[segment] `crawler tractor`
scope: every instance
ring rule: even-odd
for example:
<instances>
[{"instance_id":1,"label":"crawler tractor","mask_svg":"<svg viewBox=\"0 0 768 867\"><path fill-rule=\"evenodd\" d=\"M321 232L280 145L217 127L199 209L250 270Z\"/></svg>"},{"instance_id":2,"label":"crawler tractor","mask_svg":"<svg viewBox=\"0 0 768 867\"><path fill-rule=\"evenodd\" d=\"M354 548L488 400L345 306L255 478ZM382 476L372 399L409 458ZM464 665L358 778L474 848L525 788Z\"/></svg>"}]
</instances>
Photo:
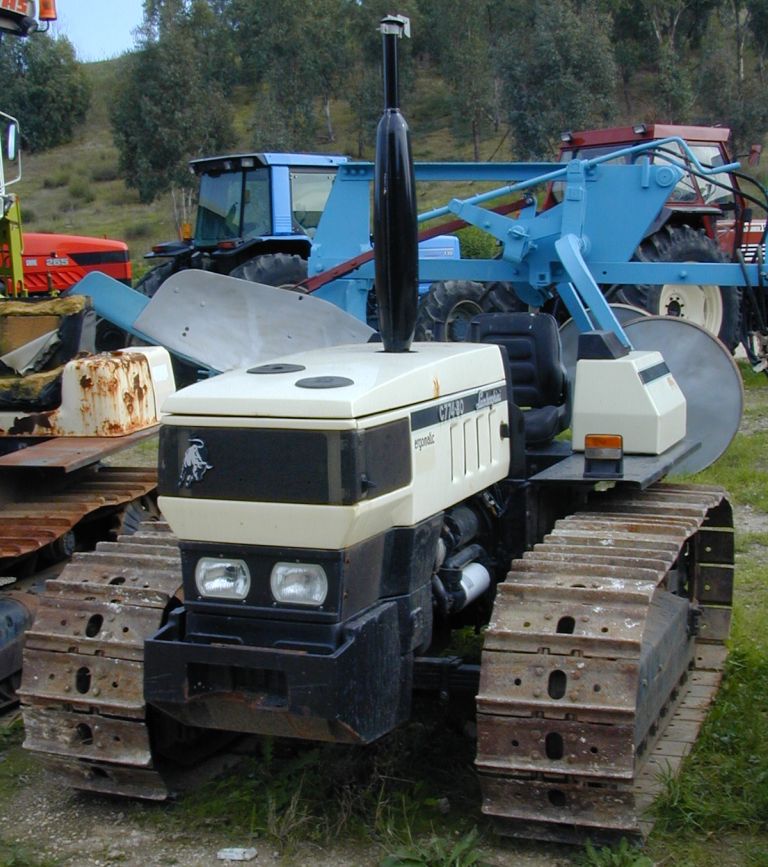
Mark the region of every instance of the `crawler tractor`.
<instances>
[{"instance_id":1,"label":"crawler tractor","mask_svg":"<svg viewBox=\"0 0 768 867\"><path fill-rule=\"evenodd\" d=\"M550 315L524 312L483 314L471 320L470 343L413 342L418 300L417 223L409 131L398 107L396 49L408 21L391 16L383 21L385 111L378 128L374 188L375 277L381 340L286 354L189 386L166 399L160 444L159 501L165 519L75 558L44 593L25 650L22 687L27 747L75 789L150 799L166 799L174 732L245 732L355 744L371 743L409 718L414 692L475 694L483 809L504 833L572 841L607 834L638 834L660 770L677 766L690 748L722 671L734 580L731 508L722 489L661 482L675 468L701 469L723 452L739 423L742 395L738 371L723 345L696 325L658 316L620 326L598 289L592 287L582 255L598 218L619 220L607 205L623 200L640 233L653 219L682 172L673 166L570 163L564 203L529 221L508 242L530 297L555 280L583 329L571 385L562 364L556 322ZM481 664L442 654L454 629L469 623L485 627ZM708 418L711 392L723 395L716 418ZM609 262L608 247L592 244L597 261ZM628 233L619 256L630 256L636 242Z\"/></svg>"}]
</instances>

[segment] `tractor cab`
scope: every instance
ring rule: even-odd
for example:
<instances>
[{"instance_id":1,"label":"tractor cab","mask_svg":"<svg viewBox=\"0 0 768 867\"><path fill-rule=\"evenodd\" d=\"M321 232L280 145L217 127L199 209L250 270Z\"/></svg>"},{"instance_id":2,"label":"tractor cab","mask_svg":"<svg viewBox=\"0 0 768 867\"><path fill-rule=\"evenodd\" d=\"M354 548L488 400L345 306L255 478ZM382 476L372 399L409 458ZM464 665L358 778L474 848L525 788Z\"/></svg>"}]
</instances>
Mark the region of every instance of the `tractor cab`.
<instances>
[{"instance_id":1,"label":"tractor cab","mask_svg":"<svg viewBox=\"0 0 768 867\"><path fill-rule=\"evenodd\" d=\"M182 240L156 245L147 258L165 257L176 261L177 267L169 270L200 266L224 274L231 274L232 270L255 256L278 252L299 254L304 260L308 257L312 238L324 209L339 165L348 161L343 155L250 153L201 158L190 162L190 169L199 179L197 214L193 233L191 225L186 226Z\"/></svg>"}]
</instances>

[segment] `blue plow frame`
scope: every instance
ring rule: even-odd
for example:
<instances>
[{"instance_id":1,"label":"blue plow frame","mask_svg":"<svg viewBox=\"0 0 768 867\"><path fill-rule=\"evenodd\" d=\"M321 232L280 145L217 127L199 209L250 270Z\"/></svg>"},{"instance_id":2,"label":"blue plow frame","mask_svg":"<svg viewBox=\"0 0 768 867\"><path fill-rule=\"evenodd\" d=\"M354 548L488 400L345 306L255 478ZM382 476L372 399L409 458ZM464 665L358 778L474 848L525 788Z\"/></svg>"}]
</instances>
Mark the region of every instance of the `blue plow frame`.
<instances>
[{"instance_id":1,"label":"blue plow frame","mask_svg":"<svg viewBox=\"0 0 768 867\"><path fill-rule=\"evenodd\" d=\"M625 346L632 347L607 302L598 284L714 284L725 286L760 285L766 274L758 266L721 263L644 263L630 260L685 171L674 159L652 164L647 151L675 142L700 174L715 174L738 168L738 164L708 168L701 165L684 140L674 137L618 150L591 160L574 160L565 165L557 163L416 163L416 182L504 183L500 186L464 200L454 199L446 206L421 214L421 224L452 214L492 235L499 243L501 256L494 259L419 259L419 279L422 284L445 279L509 283L523 303L538 308L558 293L580 330L612 330ZM308 276L316 276L371 249L370 189L373 179L373 163L352 163L341 166L314 238ZM316 294L365 320L368 294L373 284L373 262L369 262L316 290ZM562 186L559 205L538 212L534 199L515 217L501 215L481 205L539 188L553 180Z\"/></svg>"}]
</instances>

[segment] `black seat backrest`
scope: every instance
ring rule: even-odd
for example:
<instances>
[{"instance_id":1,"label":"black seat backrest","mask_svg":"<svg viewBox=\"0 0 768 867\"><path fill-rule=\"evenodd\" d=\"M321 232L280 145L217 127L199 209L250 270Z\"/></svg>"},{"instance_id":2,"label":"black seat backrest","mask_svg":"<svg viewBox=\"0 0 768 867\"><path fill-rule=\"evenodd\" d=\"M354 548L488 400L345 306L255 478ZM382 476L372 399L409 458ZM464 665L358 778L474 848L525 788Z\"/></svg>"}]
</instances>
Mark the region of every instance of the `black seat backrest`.
<instances>
[{"instance_id":1,"label":"black seat backrest","mask_svg":"<svg viewBox=\"0 0 768 867\"><path fill-rule=\"evenodd\" d=\"M566 372L561 360L560 338L556 321L551 315L544 313L515 313L480 314L472 320L469 338L472 342L493 343L504 348L509 362L514 404L527 410L525 420L527 443L540 444L548 441L568 426L570 413Z\"/></svg>"}]
</instances>

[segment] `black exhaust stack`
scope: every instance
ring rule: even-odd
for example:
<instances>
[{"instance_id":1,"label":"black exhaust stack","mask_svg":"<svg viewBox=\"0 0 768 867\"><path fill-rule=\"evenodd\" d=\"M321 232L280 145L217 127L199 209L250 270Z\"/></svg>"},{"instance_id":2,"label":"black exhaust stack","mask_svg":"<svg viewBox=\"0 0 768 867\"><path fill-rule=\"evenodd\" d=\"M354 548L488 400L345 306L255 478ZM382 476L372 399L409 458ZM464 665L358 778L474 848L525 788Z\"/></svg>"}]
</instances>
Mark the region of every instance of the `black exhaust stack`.
<instances>
[{"instance_id":1,"label":"black exhaust stack","mask_svg":"<svg viewBox=\"0 0 768 867\"><path fill-rule=\"evenodd\" d=\"M377 128L374 197L374 230L375 280L381 338L386 352L407 352L413 338L417 314L418 292L418 261L417 218L414 173L408 125L399 108L397 50L397 40L403 36L410 36L410 20L401 16L389 16L381 20L380 29L383 37L384 111Z\"/></svg>"}]
</instances>

